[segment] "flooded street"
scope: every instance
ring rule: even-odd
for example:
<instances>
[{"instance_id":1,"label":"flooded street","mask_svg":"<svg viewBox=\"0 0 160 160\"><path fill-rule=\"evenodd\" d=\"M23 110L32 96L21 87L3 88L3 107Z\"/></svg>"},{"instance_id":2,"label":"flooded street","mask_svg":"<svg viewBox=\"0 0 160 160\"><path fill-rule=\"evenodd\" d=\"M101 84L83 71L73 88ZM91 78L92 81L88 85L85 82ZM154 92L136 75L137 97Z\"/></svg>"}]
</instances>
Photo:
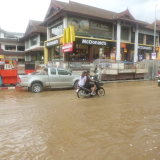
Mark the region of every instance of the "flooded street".
<instances>
[{"instance_id":1,"label":"flooded street","mask_svg":"<svg viewBox=\"0 0 160 160\"><path fill-rule=\"evenodd\" d=\"M78 99L74 90L47 91L37 94L30 93L25 90L10 90L0 91L0 160L160 160L160 88L157 87L157 83L152 81L141 81L139 82L109 83L104 85L106 92L106 96L90 98Z\"/></svg>"}]
</instances>

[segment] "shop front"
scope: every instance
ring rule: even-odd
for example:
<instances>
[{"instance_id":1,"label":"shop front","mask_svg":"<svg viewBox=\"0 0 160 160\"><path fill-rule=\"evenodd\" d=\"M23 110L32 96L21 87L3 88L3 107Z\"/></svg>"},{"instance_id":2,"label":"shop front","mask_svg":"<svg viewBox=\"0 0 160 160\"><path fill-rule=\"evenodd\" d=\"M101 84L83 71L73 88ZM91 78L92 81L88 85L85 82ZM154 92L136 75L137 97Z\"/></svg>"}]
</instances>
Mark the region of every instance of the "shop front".
<instances>
[{"instance_id":1,"label":"shop front","mask_svg":"<svg viewBox=\"0 0 160 160\"><path fill-rule=\"evenodd\" d=\"M97 59L110 59L112 50L115 46L115 42L108 41L103 39L90 38L86 37L79 37L77 36L74 44L74 48L72 53L70 53L70 58L69 60L73 62L92 62Z\"/></svg>"},{"instance_id":2,"label":"shop front","mask_svg":"<svg viewBox=\"0 0 160 160\"><path fill-rule=\"evenodd\" d=\"M61 38L59 38L49 41L45 42L45 47L47 48L48 52L48 62L55 62L64 60L64 56L62 50L62 45Z\"/></svg>"},{"instance_id":3,"label":"shop front","mask_svg":"<svg viewBox=\"0 0 160 160\"><path fill-rule=\"evenodd\" d=\"M111 53L114 52L116 44L116 42L112 41L108 41L104 39L100 39L84 37L76 36L75 42L73 42L73 47L72 51L67 52L66 50L64 53L63 49L64 45L62 45L61 38L52 40L53 41L46 41L45 43L45 47L47 50L47 56L45 56L45 58L47 57L47 62L56 62L60 61L69 62L67 61L74 62L92 62L97 59L111 59Z\"/></svg>"},{"instance_id":4,"label":"shop front","mask_svg":"<svg viewBox=\"0 0 160 160\"><path fill-rule=\"evenodd\" d=\"M138 48L138 61L141 61L145 59L145 60L149 60L153 58L152 57L153 48L154 47L150 46L139 45Z\"/></svg>"},{"instance_id":5,"label":"shop front","mask_svg":"<svg viewBox=\"0 0 160 160\"><path fill-rule=\"evenodd\" d=\"M121 59L122 61L126 61L133 62L134 52L134 44L128 43L121 43Z\"/></svg>"}]
</instances>

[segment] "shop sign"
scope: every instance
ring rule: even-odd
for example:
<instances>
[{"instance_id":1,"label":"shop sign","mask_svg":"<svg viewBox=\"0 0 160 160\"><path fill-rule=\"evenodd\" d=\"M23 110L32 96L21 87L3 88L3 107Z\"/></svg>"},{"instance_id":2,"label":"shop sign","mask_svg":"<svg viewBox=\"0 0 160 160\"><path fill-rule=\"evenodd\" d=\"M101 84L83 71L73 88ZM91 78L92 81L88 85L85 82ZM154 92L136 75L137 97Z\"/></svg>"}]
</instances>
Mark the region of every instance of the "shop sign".
<instances>
[{"instance_id":1,"label":"shop sign","mask_svg":"<svg viewBox=\"0 0 160 160\"><path fill-rule=\"evenodd\" d=\"M145 50L152 50L152 47L146 46L138 46L138 49Z\"/></svg>"},{"instance_id":2,"label":"shop sign","mask_svg":"<svg viewBox=\"0 0 160 160\"><path fill-rule=\"evenodd\" d=\"M153 52L151 55L152 59L156 59L156 52Z\"/></svg>"},{"instance_id":3,"label":"shop sign","mask_svg":"<svg viewBox=\"0 0 160 160\"><path fill-rule=\"evenodd\" d=\"M0 59L4 59L4 55L0 55Z\"/></svg>"},{"instance_id":4,"label":"shop sign","mask_svg":"<svg viewBox=\"0 0 160 160\"><path fill-rule=\"evenodd\" d=\"M4 61L0 61L0 65L4 65L6 63Z\"/></svg>"},{"instance_id":5,"label":"shop sign","mask_svg":"<svg viewBox=\"0 0 160 160\"><path fill-rule=\"evenodd\" d=\"M68 44L64 44L62 47L62 51L65 53L66 52L72 52L73 50L73 43L66 43Z\"/></svg>"},{"instance_id":6,"label":"shop sign","mask_svg":"<svg viewBox=\"0 0 160 160\"><path fill-rule=\"evenodd\" d=\"M126 48L126 43L121 43L121 48Z\"/></svg>"},{"instance_id":7,"label":"shop sign","mask_svg":"<svg viewBox=\"0 0 160 160\"><path fill-rule=\"evenodd\" d=\"M81 39L81 44L93 45L106 46L107 44L107 42L105 41L97 40L85 39Z\"/></svg>"},{"instance_id":8,"label":"shop sign","mask_svg":"<svg viewBox=\"0 0 160 160\"><path fill-rule=\"evenodd\" d=\"M57 39L55 40L46 42L46 46L48 47L58 45L59 44L59 40Z\"/></svg>"}]
</instances>

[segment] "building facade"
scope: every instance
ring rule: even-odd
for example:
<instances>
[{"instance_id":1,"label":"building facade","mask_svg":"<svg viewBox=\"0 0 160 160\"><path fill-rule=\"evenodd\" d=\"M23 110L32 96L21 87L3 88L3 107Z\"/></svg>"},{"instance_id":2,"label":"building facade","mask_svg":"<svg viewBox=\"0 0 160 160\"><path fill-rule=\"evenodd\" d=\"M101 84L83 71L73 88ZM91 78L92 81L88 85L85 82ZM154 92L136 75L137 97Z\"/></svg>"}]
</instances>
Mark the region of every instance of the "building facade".
<instances>
[{"instance_id":1,"label":"building facade","mask_svg":"<svg viewBox=\"0 0 160 160\"><path fill-rule=\"evenodd\" d=\"M5 57L5 60L15 60L20 63L23 63L24 61L24 52L25 48L23 40L21 39L23 36L23 34L22 33L8 32L4 30L0 29L0 55L4 55L2 56Z\"/></svg>"},{"instance_id":2,"label":"building facade","mask_svg":"<svg viewBox=\"0 0 160 160\"><path fill-rule=\"evenodd\" d=\"M52 0L46 15L44 22L47 28L47 40L45 43L45 50L44 61L46 65L49 62L55 62L59 61L68 62L80 62L84 63L87 62L91 63L96 59L108 59L114 61L125 61L134 62L141 61L144 59L152 59L152 55L154 47L154 25L141 21L135 19L128 10L120 13L116 13L74 2L71 1L68 3ZM75 40L73 44L73 48L72 52L64 53L62 49L63 45L63 35L64 29L71 25L75 27ZM157 27L156 40L156 46L159 47L159 32L160 28ZM156 50L156 54L158 54L158 50Z\"/></svg>"},{"instance_id":3,"label":"building facade","mask_svg":"<svg viewBox=\"0 0 160 160\"><path fill-rule=\"evenodd\" d=\"M46 27L39 25L43 22L39 21L31 20L29 22L23 38L23 39L25 43L25 61L30 62L34 62L43 63L44 51L44 41L46 41L47 37L47 31Z\"/></svg>"}]
</instances>

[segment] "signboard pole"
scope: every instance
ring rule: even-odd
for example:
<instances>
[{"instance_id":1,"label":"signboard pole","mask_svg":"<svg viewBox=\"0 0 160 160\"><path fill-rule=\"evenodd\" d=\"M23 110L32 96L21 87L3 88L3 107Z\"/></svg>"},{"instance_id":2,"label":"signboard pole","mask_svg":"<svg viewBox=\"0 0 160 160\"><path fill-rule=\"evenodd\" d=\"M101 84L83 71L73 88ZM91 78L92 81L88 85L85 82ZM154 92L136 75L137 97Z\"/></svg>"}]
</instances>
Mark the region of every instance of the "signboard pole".
<instances>
[{"instance_id":1,"label":"signboard pole","mask_svg":"<svg viewBox=\"0 0 160 160\"><path fill-rule=\"evenodd\" d=\"M66 53L68 54L68 68L69 70L69 66L70 64L69 65L70 56L70 52Z\"/></svg>"}]
</instances>

